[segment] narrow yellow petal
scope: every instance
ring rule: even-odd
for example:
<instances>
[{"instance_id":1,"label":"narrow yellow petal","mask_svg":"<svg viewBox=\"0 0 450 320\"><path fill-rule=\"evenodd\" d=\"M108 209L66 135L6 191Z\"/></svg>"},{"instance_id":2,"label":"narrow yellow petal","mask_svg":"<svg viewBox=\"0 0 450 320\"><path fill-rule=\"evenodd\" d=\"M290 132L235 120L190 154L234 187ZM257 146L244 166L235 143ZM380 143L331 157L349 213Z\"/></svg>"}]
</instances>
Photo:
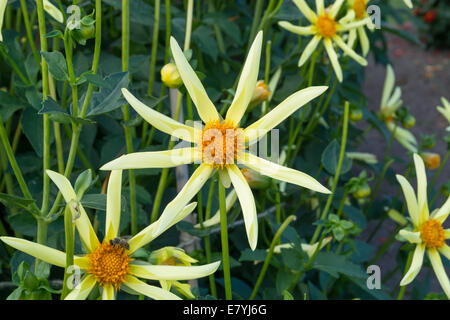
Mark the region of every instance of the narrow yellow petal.
<instances>
[{"instance_id":1,"label":"narrow yellow petal","mask_svg":"<svg viewBox=\"0 0 450 320\"><path fill-rule=\"evenodd\" d=\"M65 300L84 300L87 298L97 282L95 277L91 275L87 275L69 294L65 297Z\"/></svg>"},{"instance_id":2,"label":"narrow yellow petal","mask_svg":"<svg viewBox=\"0 0 450 320\"><path fill-rule=\"evenodd\" d=\"M358 27L357 30L359 36L362 49L364 58L369 53L370 49L370 43L366 32L364 28L362 27Z\"/></svg>"},{"instance_id":3,"label":"narrow yellow petal","mask_svg":"<svg viewBox=\"0 0 450 320\"><path fill-rule=\"evenodd\" d=\"M290 183L313 190L314 191L328 194L332 192L330 191L314 178L302 172L286 167L280 165L275 163L256 156L249 153L245 153L243 157L238 160L246 166L262 174L278 180L284 181Z\"/></svg>"},{"instance_id":4,"label":"narrow yellow petal","mask_svg":"<svg viewBox=\"0 0 450 320\"><path fill-rule=\"evenodd\" d=\"M309 7L305 0L293 0L294 3L299 9L306 18L307 19L312 23L313 23L317 20L317 16L315 12Z\"/></svg>"},{"instance_id":5,"label":"narrow yellow petal","mask_svg":"<svg viewBox=\"0 0 450 320\"><path fill-rule=\"evenodd\" d=\"M310 41L305 48L299 60L298 65L300 67L304 65L304 64L309 58L315 50L320 42L321 38L322 40L321 36L315 35Z\"/></svg>"},{"instance_id":6,"label":"narrow yellow petal","mask_svg":"<svg viewBox=\"0 0 450 320\"><path fill-rule=\"evenodd\" d=\"M404 286L412 282L415 278L421 269L423 262L424 255L425 251L425 244L418 244L415 249L411 265L408 271L403 278L400 283L401 286Z\"/></svg>"},{"instance_id":7,"label":"narrow yellow petal","mask_svg":"<svg viewBox=\"0 0 450 320\"><path fill-rule=\"evenodd\" d=\"M332 43L330 39L324 39L324 45L331 63L334 70L337 78L339 82L343 82L343 75L341 67L336 53L333 47Z\"/></svg>"},{"instance_id":8,"label":"narrow yellow petal","mask_svg":"<svg viewBox=\"0 0 450 320\"><path fill-rule=\"evenodd\" d=\"M75 193L68 179L64 176L56 172L50 170L46 170L46 172L52 181L55 183L62 194L67 204L70 208L74 217L76 217L75 221L78 232L82 241L89 251L92 252L99 245L99 241L95 233L88 216L83 206L79 203Z\"/></svg>"},{"instance_id":9,"label":"narrow yellow petal","mask_svg":"<svg viewBox=\"0 0 450 320\"><path fill-rule=\"evenodd\" d=\"M125 88L123 88L122 93L125 98L128 102L133 108L140 116L154 127L161 131L173 136L189 142L195 142L196 133L196 129L192 127L182 124L177 121L158 112L147 106L140 101L134 96Z\"/></svg>"},{"instance_id":10,"label":"narrow yellow petal","mask_svg":"<svg viewBox=\"0 0 450 320\"><path fill-rule=\"evenodd\" d=\"M357 38L357 32L354 28L353 30L350 30L348 36L347 45L351 48L353 48L356 40Z\"/></svg>"},{"instance_id":11,"label":"narrow yellow petal","mask_svg":"<svg viewBox=\"0 0 450 320\"><path fill-rule=\"evenodd\" d=\"M296 26L291 23L287 21L281 21L277 24L281 27L293 33L300 35L312 35L314 34L312 30L311 26L304 27L300 26Z\"/></svg>"},{"instance_id":12,"label":"narrow yellow petal","mask_svg":"<svg viewBox=\"0 0 450 320\"><path fill-rule=\"evenodd\" d=\"M201 189L206 182L209 178L214 170L213 166L206 164L201 164L194 172L191 177L181 190L179 191L177 195L166 207L162 213L159 219L160 221L159 230L164 230L170 225L172 225L174 219L179 213L191 200Z\"/></svg>"},{"instance_id":13,"label":"narrow yellow petal","mask_svg":"<svg viewBox=\"0 0 450 320\"><path fill-rule=\"evenodd\" d=\"M232 189L226 197L226 209L227 213L228 213L232 206L233 206L237 199L237 194L235 189ZM213 217L203 222L203 227L210 227L212 226L220 223L220 210L217 210L217 211ZM197 224L193 227L197 228L201 228L201 224Z\"/></svg>"},{"instance_id":14,"label":"narrow yellow petal","mask_svg":"<svg viewBox=\"0 0 450 320\"><path fill-rule=\"evenodd\" d=\"M144 229L142 230L128 241L128 242L130 248L127 252L131 253L144 246L150 242L157 237L166 230L175 224L182 220L191 213L193 212L196 207L197 203L193 202L185 207L177 213L174 213L175 218L164 228L160 228L161 218ZM168 210L165 214L171 214Z\"/></svg>"},{"instance_id":15,"label":"narrow yellow petal","mask_svg":"<svg viewBox=\"0 0 450 320\"><path fill-rule=\"evenodd\" d=\"M21 251L50 264L65 268L66 264L66 255L64 252L33 242L23 239L12 237L0 237L1 240L10 246L16 249Z\"/></svg>"},{"instance_id":16,"label":"narrow yellow petal","mask_svg":"<svg viewBox=\"0 0 450 320\"><path fill-rule=\"evenodd\" d=\"M320 15L324 14L324 0L315 0L316 6L316 13L317 11L318 15Z\"/></svg>"},{"instance_id":17,"label":"narrow yellow petal","mask_svg":"<svg viewBox=\"0 0 450 320\"><path fill-rule=\"evenodd\" d=\"M332 5L329 11L329 15L334 18L335 18L340 9L341 8L344 1L345 0L336 0Z\"/></svg>"},{"instance_id":18,"label":"narrow yellow petal","mask_svg":"<svg viewBox=\"0 0 450 320\"><path fill-rule=\"evenodd\" d=\"M416 152L413 156L416 170L417 180L417 196L418 200L419 218L419 223L421 224L429 219L429 215L427 195L427 181L424 163L422 159Z\"/></svg>"},{"instance_id":19,"label":"narrow yellow petal","mask_svg":"<svg viewBox=\"0 0 450 320\"><path fill-rule=\"evenodd\" d=\"M442 223L447 219L450 213L450 197L448 197L446 201L442 207L438 209L434 215L433 214L433 219L435 219Z\"/></svg>"},{"instance_id":20,"label":"narrow yellow petal","mask_svg":"<svg viewBox=\"0 0 450 320\"><path fill-rule=\"evenodd\" d=\"M356 53L354 50L347 46L347 44L343 41L341 37L337 36L336 35L333 39L340 48L348 55L356 61L363 66L367 66L368 63L366 59Z\"/></svg>"},{"instance_id":21,"label":"narrow yellow petal","mask_svg":"<svg viewBox=\"0 0 450 320\"><path fill-rule=\"evenodd\" d=\"M413 5L411 0L403 0L407 6L411 9L413 8Z\"/></svg>"},{"instance_id":22,"label":"narrow yellow petal","mask_svg":"<svg viewBox=\"0 0 450 320\"><path fill-rule=\"evenodd\" d=\"M415 195L414 190L410 183L404 177L400 175L396 175L396 177L401 186L407 205L409 214L411 218L414 225L415 226L419 226L419 213L417 200Z\"/></svg>"},{"instance_id":23,"label":"narrow yellow petal","mask_svg":"<svg viewBox=\"0 0 450 320\"><path fill-rule=\"evenodd\" d=\"M429 249L431 250L427 250L428 254L428 256L432 265L434 271L442 288L449 299L450 299L450 281L445 271L445 269L442 263L442 261L438 252L436 249Z\"/></svg>"},{"instance_id":24,"label":"narrow yellow petal","mask_svg":"<svg viewBox=\"0 0 450 320\"><path fill-rule=\"evenodd\" d=\"M390 97L395 84L395 75L393 69L391 65L388 65L386 71L386 76L382 95L381 104L381 108L382 108L388 105L387 104L389 97Z\"/></svg>"},{"instance_id":25,"label":"narrow yellow petal","mask_svg":"<svg viewBox=\"0 0 450 320\"><path fill-rule=\"evenodd\" d=\"M339 24L338 27L337 31L340 32L346 32L350 30L355 29L366 26L368 24L371 22L370 17L366 17L368 18L360 20L354 22L343 24Z\"/></svg>"},{"instance_id":26,"label":"narrow yellow petal","mask_svg":"<svg viewBox=\"0 0 450 320\"><path fill-rule=\"evenodd\" d=\"M242 209L247 235L251 249L254 250L256 249L258 237L258 225L256 207L254 198L251 189L248 184L245 178L239 169L236 165L230 165L227 169L231 179L233 186L235 189Z\"/></svg>"},{"instance_id":27,"label":"narrow yellow petal","mask_svg":"<svg viewBox=\"0 0 450 320\"><path fill-rule=\"evenodd\" d=\"M221 119L214 105L209 98L202 84L192 68L189 64L177 42L172 36L170 42L172 53L179 72L185 86L196 107L200 117L204 122L215 121Z\"/></svg>"},{"instance_id":28,"label":"narrow yellow petal","mask_svg":"<svg viewBox=\"0 0 450 320\"><path fill-rule=\"evenodd\" d=\"M2 33L2 29L4 17L6 9L7 3L8 2L3 0L1 1L0 2L0 42L4 41L3 40Z\"/></svg>"},{"instance_id":29,"label":"narrow yellow petal","mask_svg":"<svg viewBox=\"0 0 450 320\"><path fill-rule=\"evenodd\" d=\"M220 179L220 183L222 183L224 187L228 189L231 185L231 181L228 172L225 170L218 170L219 175Z\"/></svg>"},{"instance_id":30,"label":"narrow yellow petal","mask_svg":"<svg viewBox=\"0 0 450 320\"><path fill-rule=\"evenodd\" d=\"M80 257L76 256L74 258L74 264L78 266L82 269L84 270L88 270L89 269L91 265L90 260L88 257L89 256L84 256Z\"/></svg>"},{"instance_id":31,"label":"narrow yellow petal","mask_svg":"<svg viewBox=\"0 0 450 320\"><path fill-rule=\"evenodd\" d=\"M443 246L439 249L439 252L445 256L449 261L450 259L450 246L447 245L447 244L443 244L445 245Z\"/></svg>"},{"instance_id":32,"label":"narrow yellow petal","mask_svg":"<svg viewBox=\"0 0 450 320\"><path fill-rule=\"evenodd\" d=\"M340 19L338 21L340 25L344 25L349 23L355 19L355 14L354 10L348 10L345 16Z\"/></svg>"},{"instance_id":33,"label":"narrow yellow petal","mask_svg":"<svg viewBox=\"0 0 450 320\"><path fill-rule=\"evenodd\" d=\"M287 98L276 107L244 130L245 139L252 142L261 138L274 128L293 113L306 104L320 95L329 88L326 86L316 86L314 87L309 87L296 92Z\"/></svg>"},{"instance_id":34,"label":"narrow yellow petal","mask_svg":"<svg viewBox=\"0 0 450 320\"><path fill-rule=\"evenodd\" d=\"M233 101L226 114L226 120L232 121L236 125L239 123L247 108L253 96L257 81L260 63L261 50L262 46L263 34L261 30L257 35L250 49L242 71L240 77Z\"/></svg>"},{"instance_id":35,"label":"narrow yellow petal","mask_svg":"<svg viewBox=\"0 0 450 320\"><path fill-rule=\"evenodd\" d=\"M402 229L404 230L400 230L399 233L400 235L411 243L419 244L422 243L421 235L420 232L413 232L406 230Z\"/></svg>"},{"instance_id":36,"label":"narrow yellow petal","mask_svg":"<svg viewBox=\"0 0 450 320\"><path fill-rule=\"evenodd\" d=\"M107 284L103 286L102 295L102 300L115 300L115 291L114 286L110 284Z\"/></svg>"},{"instance_id":37,"label":"narrow yellow petal","mask_svg":"<svg viewBox=\"0 0 450 320\"><path fill-rule=\"evenodd\" d=\"M179 297L166 290L153 286L149 285L144 282L139 280L132 276L126 276L124 284L137 292L144 295L156 300L182 300Z\"/></svg>"},{"instance_id":38,"label":"narrow yellow petal","mask_svg":"<svg viewBox=\"0 0 450 320\"><path fill-rule=\"evenodd\" d=\"M121 210L121 197L122 175L122 170L113 170L110 176L107 189L107 196L106 219L105 227L106 233L105 240L107 241L114 238L118 236L119 230Z\"/></svg>"},{"instance_id":39,"label":"narrow yellow petal","mask_svg":"<svg viewBox=\"0 0 450 320\"><path fill-rule=\"evenodd\" d=\"M181 266L159 265L130 265L130 273L138 277L146 279L155 280L187 280L196 279L208 276L216 271L220 264L220 261L200 266Z\"/></svg>"},{"instance_id":40,"label":"narrow yellow petal","mask_svg":"<svg viewBox=\"0 0 450 320\"><path fill-rule=\"evenodd\" d=\"M64 19L63 15L60 10L49 1L48 0L44 0L43 2L44 10L57 21L60 23L64 23Z\"/></svg>"},{"instance_id":41,"label":"narrow yellow petal","mask_svg":"<svg viewBox=\"0 0 450 320\"><path fill-rule=\"evenodd\" d=\"M132 169L159 168L167 168L174 167L199 161L201 160L201 153L197 151L197 148L187 147L161 151L139 152L124 155L103 165L100 170Z\"/></svg>"}]
</instances>

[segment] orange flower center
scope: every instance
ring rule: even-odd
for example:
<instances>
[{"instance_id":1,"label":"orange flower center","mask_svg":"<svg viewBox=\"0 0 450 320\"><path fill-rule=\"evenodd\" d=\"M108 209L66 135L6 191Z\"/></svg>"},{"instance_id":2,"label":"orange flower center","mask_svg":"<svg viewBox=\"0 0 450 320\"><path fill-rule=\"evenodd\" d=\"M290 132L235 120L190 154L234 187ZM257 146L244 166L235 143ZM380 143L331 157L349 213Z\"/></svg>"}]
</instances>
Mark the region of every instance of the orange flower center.
<instances>
[{"instance_id":1,"label":"orange flower center","mask_svg":"<svg viewBox=\"0 0 450 320\"><path fill-rule=\"evenodd\" d=\"M434 219L430 219L422 225L420 229L421 237L423 241L429 249L437 249L442 247L445 243L445 232L440 222Z\"/></svg>"},{"instance_id":2,"label":"orange flower center","mask_svg":"<svg viewBox=\"0 0 450 320\"><path fill-rule=\"evenodd\" d=\"M324 15L319 16L317 23L317 27L320 34L325 38L332 37L336 34L336 22L333 18L326 14L322 14Z\"/></svg>"},{"instance_id":3,"label":"orange flower center","mask_svg":"<svg viewBox=\"0 0 450 320\"><path fill-rule=\"evenodd\" d=\"M161 263L164 265L168 265L175 266L176 264L176 260L174 256L172 256L170 257Z\"/></svg>"},{"instance_id":4,"label":"orange flower center","mask_svg":"<svg viewBox=\"0 0 450 320\"><path fill-rule=\"evenodd\" d=\"M90 268L88 272L94 275L101 286L112 284L118 289L126 276L129 272L129 262L133 260L128 255L125 248L115 245L111 245L109 241L102 244L94 251L88 255L90 262Z\"/></svg>"},{"instance_id":5,"label":"orange flower center","mask_svg":"<svg viewBox=\"0 0 450 320\"><path fill-rule=\"evenodd\" d=\"M237 158L238 153L242 151L244 145L241 132L243 132L242 128L237 128L232 122L228 121L221 122L220 120L207 122L202 132L201 142L197 143L201 148L203 160L206 163L213 165L217 168L223 169L223 167L234 163Z\"/></svg>"},{"instance_id":6,"label":"orange flower center","mask_svg":"<svg viewBox=\"0 0 450 320\"><path fill-rule=\"evenodd\" d=\"M425 164L428 169L433 170L437 169L440 165L441 159L440 160L440 155L436 153L423 153L422 156L423 159Z\"/></svg>"},{"instance_id":7,"label":"orange flower center","mask_svg":"<svg viewBox=\"0 0 450 320\"><path fill-rule=\"evenodd\" d=\"M357 19L361 19L364 18L366 11L366 1L364 0L355 0L354 6L353 8L355 12L355 15Z\"/></svg>"}]
</instances>

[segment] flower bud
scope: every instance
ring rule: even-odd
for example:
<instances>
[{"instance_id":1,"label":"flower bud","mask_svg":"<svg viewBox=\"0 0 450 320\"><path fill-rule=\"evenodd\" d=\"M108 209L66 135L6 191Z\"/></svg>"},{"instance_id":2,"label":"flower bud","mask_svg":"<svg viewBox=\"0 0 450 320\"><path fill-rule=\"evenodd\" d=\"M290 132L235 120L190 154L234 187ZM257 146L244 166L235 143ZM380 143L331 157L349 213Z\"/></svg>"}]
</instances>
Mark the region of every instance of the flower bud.
<instances>
[{"instance_id":1,"label":"flower bud","mask_svg":"<svg viewBox=\"0 0 450 320\"><path fill-rule=\"evenodd\" d=\"M441 159L439 154L435 153L434 153L425 152L421 154L421 156L424 161L426 167L431 170L437 169L440 165Z\"/></svg>"},{"instance_id":2,"label":"flower bud","mask_svg":"<svg viewBox=\"0 0 450 320\"><path fill-rule=\"evenodd\" d=\"M267 100L271 93L267 85L263 80L259 80L256 85L251 101L252 104L258 104L266 100Z\"/></svg>"},{"instance_id":3,"label":"flower bud","mask_svg":"<svg viewBox=\"0 0 450 320\"><path fill-rule=\"evenodd\" d=\"M164 65L162 69L161 70L161 78L163 83L167 86L171 88L179 88L183 83L177 68L175 64L173 63L169 63L165 65Z\"/></svg>"},{"instance_id":4,"label":"flower bud","mask_svg":"<svg viewBox=\"0 0 450 320\"><path fill-rule=\"evenodd\" d=\"M388 212L388 216L394 221L401 226L404 226L408 224L408 220L401 214L396 210L394 209L390 209Z\"/></svg>"},{"instance_id":5,"label":"flower bud","mask_svg":"<svg viewBox=\"0 0 450 320\"><path fill-rule=\"evenodd\" d=\"M416 124L416 120L415 117L410 114L408 114L403 120L403 126L408 129L412 127Z\"/></svg>"},{"instance_id":6,"label":"flower bud","mask_svg":"<svg viewBox=\"0 0 450 320\"><path fill-rule=\"evenodd\" d=\"M266 176L262 175L255 171L251 169L246 168L242 168L241 171L248 183L251 188L256 189L267 189L270 183L270 178Z\"/></svg>"},{"instance_id":7,"label":"flower bud","mask_svg":"<svg viewBox=\"0 0 450 320\"><path fill-rule=\"evenodd\" d=\"M363 116L362 110L359 108L352 108L350 111L350 120L354 122L357 122L361 120Z\"/></svg>"},{"instance_id":8,"label":"flower bud","mask_svg":"<svg viewBox=\"0 0 450 320\"><path fill-rule=\"evenodd\" d=\"M358 185L356 191L353 192L353 196L357 199L360 199L368 197L371 193L371 191L370 187L367 183L363 183L365 184Z\"/></svg>"},{"instance_id":9,"label":"flower bud","mask_svg":"<svg viewBox=\"0 0 450 320\"><path fill-rule=\"evenodd\" d=\"M197 260L192 258L183 251L185 250L175 247L165 247L158 250L153 251L150 255L150 262L157 265L170 265L189 266L193 263L197 262Z\"/></svg>"}]
</instances>

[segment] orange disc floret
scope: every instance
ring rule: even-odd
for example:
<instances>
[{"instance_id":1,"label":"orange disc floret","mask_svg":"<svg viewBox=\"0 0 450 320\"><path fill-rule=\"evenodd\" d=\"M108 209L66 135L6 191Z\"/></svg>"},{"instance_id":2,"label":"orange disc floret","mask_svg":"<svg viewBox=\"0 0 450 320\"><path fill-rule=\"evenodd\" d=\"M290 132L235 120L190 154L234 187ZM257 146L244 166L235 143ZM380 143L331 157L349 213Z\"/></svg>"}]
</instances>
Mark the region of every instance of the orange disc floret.
<instances>
[{"instance_id":1,"label":"orange disc floret","mask_svg":"<svg viewBox=\"0 0 450 320\"><path fill-rule=\"evenodd\" d=\"M353 8L355 12L355 16L357 19L361 19L364 18L366 11L366 6L367 8L366 1L367 0L355 0L355 2Z\"/></svg>"},{"instance_id":2,"label":"orange disc floret","mask_svg":"<svg viewBox=\"0 0 450 320\"><path fill-rule=\"evenodd\" d=\"M90 267L88 271L90 274L94 275L101 286L112 284L117 289L119 288L125 277L129 272L129 264L133 259L127 254L126 249L120 246L111 245L109 242L104 242L94 251L88 255L90 262Z\"/></svg>"},{"instance_id":3,"label":"orange disc floret","mask_svg":"<svg viewBox=\"0 0 450 320\"><path fill-rule=\"evenodd\" d=\"M319 32L322 36L326 38L335 36L336 32L336 21L331 17L327 14L322 14L324 15L319 16L317 22L317 27Z\"/></svg>"},{"instance_id":4,"label":"orange disc floret","mask_svg":"<svg viewBox=\"0 0 450 320\"><path fill-rule=\"evenodd\" d=\"M232 122L216 120L208 122L202 132L201 141L198 145L201 146L202 157L204 162L213 165L217 168L223 169L224 166L234 163L237 158L238 153L242 150L244 145L241 133L244 131L240 128L237 128Z\"/></svg>"},{"instance_id":5,"label":"orange disc floret","mask_svg":"<svg viewBox=\"0 0 450 320\"><path fill-rule=\"evenodd\" d=\"M434 219L430 219L421 225L420 230L421 238L426 245L428 249L438 249L442 247L445 243L445 232L440 222Z\"/></svg>"}]
</instances>

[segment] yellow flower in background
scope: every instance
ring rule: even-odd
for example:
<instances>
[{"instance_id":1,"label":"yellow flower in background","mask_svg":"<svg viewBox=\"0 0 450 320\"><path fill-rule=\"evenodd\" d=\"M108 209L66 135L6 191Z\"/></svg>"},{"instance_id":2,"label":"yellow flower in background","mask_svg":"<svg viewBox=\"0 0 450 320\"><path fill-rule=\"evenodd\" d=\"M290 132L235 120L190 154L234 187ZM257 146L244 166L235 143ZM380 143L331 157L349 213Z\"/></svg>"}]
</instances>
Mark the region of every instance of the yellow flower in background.
<instances>
[{"instance_id":1,"label":"yellow flower in background","mask_svg":"<svg viewBox=\"0 0 450 320\"><path fill-rule=\"evenodd\" d=\"M450 124L450 103L446 98L442 97L441 98L441 99L443 107L442 106L438 106L437 109L447 120ZM450 131L450 125L448 128L447 126L447 131Z\"/></svg>"},{"instance_id":2,"label":"yellow flower in background","mask_svg":"<svg viewBox=\"0 0 450 320\"><path fill-rule=\"evenodd\" d=\"M60 23L64 23L64 19L62 14L60 10L49 1L48 0L44 0L43 2L44 6L44 10L57 21ZM4 40L3 39L1 32L5 13L8 0L0 0L0 42Z\"/></svg>"},{"instance_id":3,"label":"yellow flower in background","mask_svg":"<svg viewBox=\"0 0 450 320\"><path fill-rule=\"evenodd\" d=\"M185 280L194 279L206 276L216 271L220 262L199 266L153 265L140 261L133 260L132 256L135 251L150 242L174 224L180 221L195 209L197 203L192 203L175 214L174 222L161 229L159 220L149 226L133 237L124 244L117 240L120 222L122 170L113 170L108 183L107 194L105 236L102 244L98 239L86 213L69 181L62 174L47 170L47 174L58 187L71 211L74 217L77 230L87 254L83 256L74 256L74 264L84 272L83 280L67 295L66 300L82 300L87 298L90 293L97 284L102 288L102 300L109 300L115 299L116 292L123 284L138 293L154 299L174 300L180 298L167 290L146 283L137 278L162 281ZM15 248L48 263L65 268L66 264L66 254L61 251L23 239L8 237L0 237L2 241Z\"/></svg>"},{"instance_id":4,"label":"yellow flower in background","mask_svg":"<svg viewBox=\"0 0 450 320\"><path fill-rule=\"evenodd\" d=\"M344 81L342 71L337 54L333 46L333 42L346 53L361 65L366 66L367 62L364 58L359 55L344 42L339 33L345 32L366 25L371 18L366 18L359 21L352 22L355 14L351 9L341 20L337 21L336 17L344 1L345 0L337 0L328 8L324 8L324 0L316 0L316 13L312 11L304 0L293 0L299 9L312 25L304 27L294 25L286 21L280 21L279 25L283 28L291 32L301 35L312 35L313 37L306 47L300 58L298 65L301 67L308 59L316 49L319 44L322 40L337 77L340 82Z\"/></svg>"},{"instance_id":5,"label":"yellow flower in background","mask_svg":"<svg viewBox=\"0 0 450 320\"><path fill-rule=\"evenodd\" d=\"M450 247L446 244L446 240L450 238L450 229L444 229L443 225L450 213L450 196L440 209L436 209L430 216L428 205L427 194L427 182L425 168L423 160L418 154L414 154L414 159L417 178L417 198L411 184L401 175L396 176L402 188L406 201L410 217L413 224L413 230L403 229L399 232L400 236L416 246L410 268L401 281L400 285L404 286L412 282L420 271L423 263L424 253L427 252L430 261L441 286L450 300L450 282L443 265L439 253L450 259Z\"/></svg>"},{"instance_id":6,"label":"yellow flower in background","mask_svg":"<svg viewBox=\"0 0 450 320\"><path fill-rule=\"evenodd\" d=\"M191 266L192 262L193 263L199 262L197 260L191 257L185 253L183 249L175 247L165 247L158 250L152 251L149 259L152 264L158 265L181 266ZM186 283L182 283L176 280L160 280L161 287L166 290L170 291L172 285L178 291L188 298L193 299L196 297L192 294L190 285Z\"/></svg>"},{"instance_id":7,"label":"yellow flower in background","mask_svg":"<svg viewBox=\"0 0 450 320\"><path fill-rule=\"evenodd\" d=\"M441 160L441 158L439 154L438 153L424 152L420 154L424 162L426 167L431 170L435 170L436 169L440 166Z\"/></svg>"},{"instance_id":8,"label":"yellow flower in background","mask_svg":"<svg viewBox=\"0 0 450 320\"><path fill-rule=\"evenodd\" d=\"M174 167L195 162L200 164L186 184L162 212L160 228L165 228L168 224L172 224L177 214L198 192L215 171L219 173L221 182L228 188L232 183L236 191L242 210L248 239L251 248L255 249L257 244L258 226L255 201L249 185L236 163L241 164L271 178L289 182L318 192L329 193L330 191L309 175L264 159L245 151L245 144L253 144L297 110L324 92L328 87L324 86L310 87L296 92L287 98L264 116L246 128L240 128L239 124L252 98L257 81L263 36L259 31L250 49L239 80L234 98L223 121L195 72L189 64L175 39L171 37L171 51L184 84L197 109L199 115L205 124L204 128L184 125L148 107L131 94L126 88L122 89L123 95L136 112L154 127L166 133L196 145L196 146L156 152L139 152L125 155L104 165L101 170Z\"/></svg>"},{"instance_id":9,"label":"yellow flower in background","mask_svg":"<svg viewBox=\"0 0 450 320\"><path fill-rule=\"evenodd\" d=\"M265 80L259 80L256 84L256 85L253 96L252 97L250 103L254 104L258 104L268 99L268 98L271 94L271 92L268 87L268 85L263 81Z\"/></svg>"},{"instance_id":10,"label":"yellow flower in background","mask_svg":"<svg viewBox=\"0 0 450 320\"><path fill-rule=\"evenodd\" d=\"M363 20L367 21L367 27L372 30L374 29L374 26L367 11L367 5L370 0L348 0L349 9L354 12L354 21L359 21ZM363 54L363 56L367 56L369 52L370 48L370 43L367 34L365 30L364 25L362 25L349 31L349 38L347 43L350 48L353 48L355 42L357 38L359 38Z\"/></svg>"},{"instance_id":11,"label":"yellow flower in background","mask_svg":"<svg viewBox=\"0 0 450 320\"><path fill-rule=\"evenodd\" d=\"M169 63L165 65L164 65L162 69L161 70L161 79L163 83L167 86L171 88L176 88L180 87L183 83L179 73L175 64L173 63Z\"/></svg>"},{"instance_id":12,"label":"yellow flower in background","mask_svg":"<svg viewBox=\"0 0 450 320\"><path fill-rule=\"evenodd\" d=\"M314 252L316 251L319 244L319 242L315 242L317 243L311 244L302 243L301 246L302 250L306 253L309 258L313 256ZM278 253L277 254L281 253L281 249L284 249L295 248L295 244L293 243L284 243L286 244L281 244L274 247L274 253ZM322 241L321 245L319 249L320 250L326 246L327 244L331 242L332 238L330 235L329 237L325 237Z\"/></svg>"},{"instance_id":13,"label":"yellow flower in background","mask_svg":"<svg viewBox=\"0 0 450 320\"><path fill-rule=\"evenodd\" d=\"M375 154L360 152L346 152L346 154L347 158L367 163L368 164L377 164L378 162L377 157Z\"/></svg>"},{"instance_id":14,"label":"yellow flower in background","mask_svg":"<svg viewBox=\"0 0 450 320\"><path fill-rule=\"evenodd\" d=\"M397 109L401 107L404 102L401 100L402 92L400 87L395 87L395 75L392 66L388 65L380 106L380 115L388 130L393 134L395 139L407 149L413 153L417 152L417 141L413 134L408 130L399 126L398 124L395 124L394 116Z\"/></svg>"}]
</instances>

